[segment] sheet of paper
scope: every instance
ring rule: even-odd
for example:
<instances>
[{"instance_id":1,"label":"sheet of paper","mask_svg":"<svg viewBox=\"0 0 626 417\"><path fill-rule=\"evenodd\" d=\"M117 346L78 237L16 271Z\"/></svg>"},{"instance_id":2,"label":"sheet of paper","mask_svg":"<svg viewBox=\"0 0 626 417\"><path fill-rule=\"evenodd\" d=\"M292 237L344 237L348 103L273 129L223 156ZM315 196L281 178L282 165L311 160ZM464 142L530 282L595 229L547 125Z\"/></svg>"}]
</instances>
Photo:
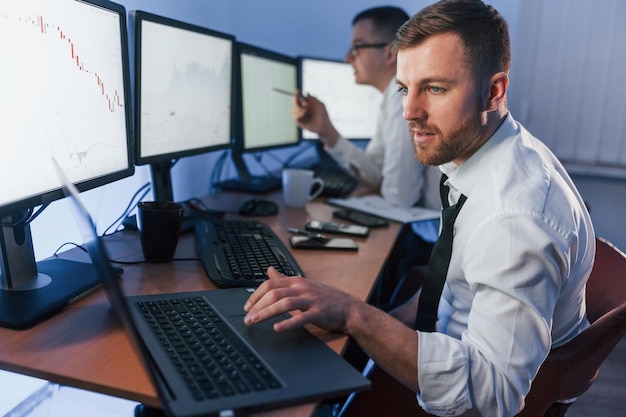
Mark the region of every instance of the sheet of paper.
<instances>
[{"instance_id":1,"label":"sheet of paper","mask_svg":"<svg viewBox=\"0 0 626 417\"><path fill-rule=\"evenodd\" d=\"M326 200L328 204L358 210L390 220L402 223L409 223L417 221L436 219L440 217L440 212L436 210L432 210L418 207L412 207L407 209L395 207L386 202L382 197L374 195L368 195L366 196L344 198L331 198Z\"/></svg>"},{"instance_id":2,"label":"sheet of paper","mask_svg":"<svg viewBox=\"0 0 626 417\"><path fill-rule=\"evenodd\" d=\"M25 405L18 411L25 411L28 405L32 406L37 404L41 398L37 396L39 392L43 392L49 384L48 381L40 379L12 373L5 371L0 371L0 384L3 388L3 396L0 402L0 415L5 416L10 415L13 410L15 415L23 415L16 412L19 405Z\"/></svg>"}]
</instances>

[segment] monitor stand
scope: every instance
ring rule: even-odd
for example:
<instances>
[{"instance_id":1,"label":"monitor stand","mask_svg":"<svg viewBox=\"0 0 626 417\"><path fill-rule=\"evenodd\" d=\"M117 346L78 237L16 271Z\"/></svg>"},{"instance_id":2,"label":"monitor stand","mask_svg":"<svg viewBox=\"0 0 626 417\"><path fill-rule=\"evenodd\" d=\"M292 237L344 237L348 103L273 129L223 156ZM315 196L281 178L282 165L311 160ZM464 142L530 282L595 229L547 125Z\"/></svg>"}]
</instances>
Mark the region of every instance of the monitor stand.
<instances>
[{"instance_id":1,"label":"monitor stand","mask_svg":"<svg viewBox=\"0 0 626 417\"><path fill-rule=\"evenodd\" d=\"M174 164L170 161L150 164L152 178L153 192L155 201L174 201L172 180L171 175L171 170ZM178 202L184 206L183 217L181 227L181 232L188 232L194 229L195 225L198 221L209 219L218 219L224 216L224 212L219 210L215 210L204 207L198 204L195 204L190 200ZM137 223L136 216L131 216L124 221L124 226L131 229L137 229Z\"/></svg>"},{"instance_id":2,"label":"monitor stand","mask_svg":"<svg viewBox=\"0 0 626 417\"><path fill-rule=\"evenodd\" d=\"M234 179L226 180L214 185L218 188L224 191L239 191L258 194L262 194L281 188L281 180L276 178L270 177L253 176L246 179Z\"/></svg>"},{"instance_id":3,"label":"monitor stand","mask_svg":"<svg viewBox=\"0 0 626 417\"><path fill-rule=\"evenodd\" d=\"M31 327L61 310L70 303L74 302L99 288L100 281L92 264L61 259L51 259L36 263L30 229L28 225L17 228L12 227L12 217L2 219L2 227L0 231L0 240L2 252L0 254L1 267L0 276L0 326L15 329L25 329Z\"/></svg>"},{"instance_id":4,"label":"monitor stand","mask_svg":"<svg viewBox=\"0 0 626 417\"><path fill-rule=\"evenodd\" d=\"M224 191L239 191L251 193L262 194L278 189L282 187L282 179L268 176L255 176L251 175L243 158L243 156L240 152L232 151L231 156L232 161L238 174L238 178L226 180L216 184L214 186Z\"/></svg>"}]
</instances>

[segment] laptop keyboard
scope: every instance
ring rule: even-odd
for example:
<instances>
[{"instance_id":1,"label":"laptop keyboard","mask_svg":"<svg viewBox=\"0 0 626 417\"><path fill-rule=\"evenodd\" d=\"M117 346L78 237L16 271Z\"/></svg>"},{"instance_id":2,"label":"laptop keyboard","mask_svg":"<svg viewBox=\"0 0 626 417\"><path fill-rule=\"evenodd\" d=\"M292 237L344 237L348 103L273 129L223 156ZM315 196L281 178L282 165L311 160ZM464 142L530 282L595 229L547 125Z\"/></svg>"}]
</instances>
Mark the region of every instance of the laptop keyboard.
<instances>
[{"instance_id":1,"label":"laptop keyboard","mask_svg":"<svg viewBox=\"0 0 626 417\"><path fill-rule=\"evenodd\" d=\"M199 401L278 388L282 386L276 377L218 315L203 297L175 298L135 303L152 329L174 365L191 390L195 399Z\"/></svg>"},{"instance_id":2,"label":"laptop keyboard","mask_svg":"<svg viewBox=\"0 0 626 417\"><path fill-rule=\"evenodd\" d=\"M303 275L302 271L289 251L282 242L267 225L258 221L250 220L204 220L197 223L195 230L196 242L201 262L207 275L212 281L221 286L235 287L240 286L257 286L266 279L266 271L269 266L273 266L279 271L287 275Z\"/></svg>"}]
</instances>

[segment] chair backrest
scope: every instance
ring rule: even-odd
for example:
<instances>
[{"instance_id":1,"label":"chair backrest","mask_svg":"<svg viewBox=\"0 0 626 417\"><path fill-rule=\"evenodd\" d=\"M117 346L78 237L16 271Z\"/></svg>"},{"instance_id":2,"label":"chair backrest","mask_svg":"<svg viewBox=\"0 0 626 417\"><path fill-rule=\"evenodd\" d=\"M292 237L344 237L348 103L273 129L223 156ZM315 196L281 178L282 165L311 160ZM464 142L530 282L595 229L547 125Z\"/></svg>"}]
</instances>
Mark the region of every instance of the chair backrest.
<instances>
[{"instance_id":1,"label":"chair backrest","mask_svg":"<svg viewBox=\"0 0 626 417\"><path fill-rule=\"evenodd\" d=\"M594 266L586 287L587 316L592 325L565 345L551 351L532 384L530 392L526 398L526 406L517 417L541 417L553 402L577 397L583 394L591 385L597 376L599 367L616 345L626 333L626 255L604 239L596 238L596 253Z\"/></svg>"},{"instance_id":2,"label":"chair backrest","mask_svg":"<svg viewBox=\"0 0 626 417\"><path fill-rule=\"evenodd\" d=\"M592 323L611 310L626 302L626 255L609 242L601 238L596 238L596 253L594 266L586 288L587 312L587 316Z\"/></svg>"}]
</instances>

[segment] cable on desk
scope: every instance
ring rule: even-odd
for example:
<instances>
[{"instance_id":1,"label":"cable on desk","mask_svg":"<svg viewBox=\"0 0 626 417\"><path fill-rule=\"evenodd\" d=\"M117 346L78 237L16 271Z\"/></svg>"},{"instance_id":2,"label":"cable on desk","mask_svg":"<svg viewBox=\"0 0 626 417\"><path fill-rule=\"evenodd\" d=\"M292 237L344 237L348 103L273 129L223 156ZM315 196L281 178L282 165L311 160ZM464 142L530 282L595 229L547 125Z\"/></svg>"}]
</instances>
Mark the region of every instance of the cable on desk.
<instances>
[{"instance_id":1,"label":"cable on desk","mask_svg":"<svg viewBox=\"0 0 626 417\"><path fill-rule=\"evenodd\" d=\"M105 230L101 236L106 236L110 229L114 226L119 222L127 217L129 213L134 207L134 201L136 200L141 201L150 190L151 189L150 182L147 182L138 189L132 197L127 206L121 215L109 226ZM142 192L140 191L144 190L142 194L137 198L137 196Z\"/></svg>"},{"instance_id":2,"label":"cable on desk","mask_svg":"<svg viewBox=\"0 0 626 417\"><path fill-rule=\"evenodd\" d=\"M213 168L211 172L209 184L209 194L213 193L215 184L220 183L224 164L229 154L228 151L224 151L218 156L217 161L213 164Z\"/></svg>"}]
</instances>

